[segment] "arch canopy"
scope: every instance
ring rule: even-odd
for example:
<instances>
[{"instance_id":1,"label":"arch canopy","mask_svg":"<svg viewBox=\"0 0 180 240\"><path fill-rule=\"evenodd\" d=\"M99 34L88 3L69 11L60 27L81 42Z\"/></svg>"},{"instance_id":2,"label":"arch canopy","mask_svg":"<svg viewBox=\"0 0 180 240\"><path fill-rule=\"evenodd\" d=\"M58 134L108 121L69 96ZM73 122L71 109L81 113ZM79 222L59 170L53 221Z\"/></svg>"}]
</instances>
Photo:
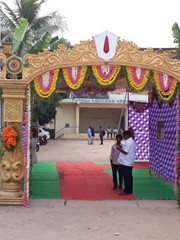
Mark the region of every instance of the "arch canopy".
<instances>
[{"instance_id":1,"label":"arch canopy","mask_svg":"<svg viewBox=\"0 0 180 240\"><path fill-rule=\"evenodd\" d=\"M91 40L83 41L75 45L70 49L66 49L64 45L60 45L58 50L52 51L44 50L44 52L34 55L26 54L22 60L14 55L6 59L5 55L0 54L1 61L3 68L0 74L1 80L0 84L10 84L15 83L28 85L33 80L38 92L42 97L48 97L55 89L55 85L58 80L58 91L73 91L79 95L83 92L94 93L112 91L116 89L125 89L126 91L141 92L145 90L152 91L153 87L163 101L170 101L174 97L180 81L180 61L173 59L167 51L157 52L152 49L141 49L134 43L122 40L114 34L107 31L94 36Z\"/></svg>"}]
</instances>

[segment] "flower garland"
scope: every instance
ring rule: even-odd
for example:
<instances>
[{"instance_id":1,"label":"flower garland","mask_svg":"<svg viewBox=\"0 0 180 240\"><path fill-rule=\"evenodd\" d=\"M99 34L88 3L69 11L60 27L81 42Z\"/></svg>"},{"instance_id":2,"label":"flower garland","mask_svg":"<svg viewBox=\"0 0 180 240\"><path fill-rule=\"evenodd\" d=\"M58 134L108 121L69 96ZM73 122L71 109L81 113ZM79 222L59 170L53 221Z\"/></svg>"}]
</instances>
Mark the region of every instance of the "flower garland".
<instances>
[{"instance_id":1,"label":"flower garland","mask_svg":"<svg viewBox=\"0 0 180 240\"><path fill-rule=\"evenodd\" d=\"M47 98L54 92L56 88L56 84L58 77L59 73L59 69L55 69L57 70L52 70L43 74L40 75L35 78L34 83L35 89L39 96L43 98Z\"/></svg>"},{"instance_id":2,"label":"flower garland","mask_svg":"<svg viewBox=\"0 0 180 240\"><path fill-rule=\"evenodd\" d=\"M73 90L78 90L82 85L83 84L86 77L87 70L88 70L87 66L79 66L77 67L72 67L62 68L62 74L65 81L69 88L71 88Z\"/></svg>"},{"instance_id":3,"label":"flower garland","mask_svg":"<svg viewBox=\"0 0 180 240\"><path fill-rule=\"evenodd\" d=\"M179 95L177 98L177 108L176 123L176 152L175 157L174 172L174 192L177 193L178 187L178 159L179 161L178 153L179 149L180 151L179 146L179 142L180 144L179 139L180 141L179 136L179 130L178 126L179 122L180 119L178 118L179 114L179 111L180 109L178 108L179 104Z\"/></svg>"},{"instance_id":4,"label":"flower garland","mask_svg":"<svg viewBox=\"0 0 180 240\"><path fill-rule=\"evenodd\" d=\"M176 168L177 174L177 187L176 185L177 192L176 190L177 196L177 202L180 209L180 127L178 127L178 137L177 135L178 139L177 152L177 157L175 165L176 164L177 166L177 170ZM178 106L177 104L178 108L178 126L180 126L180 104L179 106L180 102L180 91L178 91L178 100L177 102Z\"/></svg>"},{"instance_id":5,"label":"flower garland","mask_svg":"<svg viewBox=\"0 0 180 240\"><path fill-rule=\"evenodd\" d=\"M18 132L15 129L10 123L9 125L8 125L2 129L2 136L3 144L6 150L10 151L14 151L16 146L17 146L17 143L19 140Z\"/></svg>"},{"instance_id":6,"label":"flower garland","mask_svg":"<svg viewBox=\"0 0 180 240\"><path fill-rule=\"evenodd\" d=\"M162 101L167 102L171 101L174 96L175 96L178 84L177 80L173 78L173 77L163 73L154 71L154 79L156 90Z\"/></svg>"},{"instance_id":7,"label":"flower garland","mask_svg":"<svg viewBox=\"0 0 180 240\"><path fill-rule=\"evenodd\" d=\"M28 86L27 92L26 111L24 117L24 125L26 126L23 126L23 146L24 164L24 185L23 200L23 204L26 208L28 206L29 196L29 185L30 163L30 127L31 111L30 106L31 108L30 100L31 96L30 95L30 86Z\"/></svg>"},{"instance_id":8,"label":"flower garland","mask_svg":"<svg viewBox=\"0 0 180 240\"><path fill-rule=\"evenodd\" d=\"M134 91L139 92L144 90L147 85L147 84L149 80L150 70L141 68L131 67L126 67L127 74L128 78L127 78L129 85Z\"/></svg>"},{"instance_id":9,"label":"flower garland","mask_svg":"<svg viewBox=\"0 0 180 240\"><path fill-rule=\"evenodd\" d=\"M113 84L117 79L119 75L121 67L120 65L119 67L106 65L104 66L93 66L91 67L92 69L93 74L95 78L99 85L100 84L102 86L109 86Z\"/></svg>"}]
</instances>

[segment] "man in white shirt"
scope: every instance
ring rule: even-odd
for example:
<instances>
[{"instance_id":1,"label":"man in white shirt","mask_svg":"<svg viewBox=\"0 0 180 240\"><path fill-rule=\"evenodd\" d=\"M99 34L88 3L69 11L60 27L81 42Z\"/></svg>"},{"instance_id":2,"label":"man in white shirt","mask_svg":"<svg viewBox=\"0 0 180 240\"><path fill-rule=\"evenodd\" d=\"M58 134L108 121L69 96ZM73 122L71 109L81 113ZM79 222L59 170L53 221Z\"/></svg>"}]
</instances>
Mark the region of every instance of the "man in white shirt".
<instances>
[{"instance_id":1,"label":"man in white shirt","mask_svg":"<svg viewBox=\"0 0 180 240\"><path fill-rule=\"evenodd\" d=\"M120 193L120 195L125 195L132 194L133 190L133 177L132 172L134 164L135 158L136 149L136 145L135 142L131 136L131 133L128 131L124 131L123 134L124 140L125 138L125 142L122 147L123 148L118 147L118 148L120 152L118 160L119 164L119 169L122 174L124 181L125 187L123 191L123 192Z\"/></svg>"}]
</instances>

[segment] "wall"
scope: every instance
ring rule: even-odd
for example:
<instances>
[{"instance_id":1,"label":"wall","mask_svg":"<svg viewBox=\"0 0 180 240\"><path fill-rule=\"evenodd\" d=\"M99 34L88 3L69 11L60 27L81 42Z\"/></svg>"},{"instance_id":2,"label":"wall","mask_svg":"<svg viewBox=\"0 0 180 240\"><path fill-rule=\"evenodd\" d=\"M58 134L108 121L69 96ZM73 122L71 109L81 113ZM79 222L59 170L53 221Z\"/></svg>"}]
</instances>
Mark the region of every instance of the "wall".
<instances>
[{"instance_id":1,"label":"wall","mask_svg":"<svg viewBox=\"0 0 180 240\"><path fill-rule=\"evenodd\" d=\"M101 126L106 130L108 127L109 125L113 130L113 127L118 127L119 120L122 109L106 108L80 108L80 133L84 133L88 131L87 130L88 126L93 126L96 132L97 131L99 130L99 126ZM124 123L123 121L122 127L124 127Z\"/></svg>"},{"instance_id":2,"label":"wall","mask_svg":"<svg viewBox=\"0 0 180 240\"><path fill-rule=\"evenodd\" d=\"M99 126L102 125L105 129L105 131L109 125L112 129L114 127L118 127L119 120L123 106L120 104L110 104L102 103L104 104L88 103L61 103L57 110L56 118L55 123L55 132L56 132L65 127L65 123L69 123L71 128L76 126L76 106L80 107L79 108L79 128L80 126L79 132L81 133L85 133L87 132L87 128L89 125L94 127L97 132L99 130ZM123 109L122 123L121 128L125 129L125 124L127 127L127 123L125 123L125 120L126 108Z\"/></svg>"},{"instance_id":3,"label":"wall","mask_svg":"<svg viewBox=\"0 0 180 240\"><path fill-rule=\"evenodd\" d=\"M75 104L61 104L57 109L57 111L55 123L55 130L56 132L65 127L65 124L69 124L69 125L74 127L76 125L75 118L76 115L75 110Z\"/></svg>"},{"instance_id":4,"label":"wall","mask_svg":"<svg viewBox=\"0 0 180 240\"><path fill-rule=\"evenodd\" d=\"M160 108L156 100L154 100L153 104L149 111L150 123L150 169L154 172L158 174L165 179L173 182L174 180L174 170L176 151L176 142L177 122L178 111L177 108L177 102L176 100L174 101L172 106L170 108L169 104L163 104ZM164 139L160 140L157 139L157 122L159 121L164 121Z\"/></svg>"}]
</instances>

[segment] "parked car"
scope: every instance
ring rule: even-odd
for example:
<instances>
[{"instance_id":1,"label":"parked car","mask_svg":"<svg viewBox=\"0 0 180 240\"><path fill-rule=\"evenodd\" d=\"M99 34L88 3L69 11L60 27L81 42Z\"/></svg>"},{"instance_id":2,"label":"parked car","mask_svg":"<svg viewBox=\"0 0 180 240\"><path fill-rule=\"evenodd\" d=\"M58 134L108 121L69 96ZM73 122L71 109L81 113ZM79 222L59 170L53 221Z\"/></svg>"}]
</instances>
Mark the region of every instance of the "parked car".
<instances>
[{"instance_id":1,"label":"parked car","mask_svg":"<svg viewBox=\"0 0 180 240\"><path fill-rule=\"evenodd\" d=\"M47 141L49 138L50 140L50 133L49 132L44 130L44 129L40 127L38 131L38 136L39 138L45 136L46 136Z\"/></svg>"}]
</instances>

